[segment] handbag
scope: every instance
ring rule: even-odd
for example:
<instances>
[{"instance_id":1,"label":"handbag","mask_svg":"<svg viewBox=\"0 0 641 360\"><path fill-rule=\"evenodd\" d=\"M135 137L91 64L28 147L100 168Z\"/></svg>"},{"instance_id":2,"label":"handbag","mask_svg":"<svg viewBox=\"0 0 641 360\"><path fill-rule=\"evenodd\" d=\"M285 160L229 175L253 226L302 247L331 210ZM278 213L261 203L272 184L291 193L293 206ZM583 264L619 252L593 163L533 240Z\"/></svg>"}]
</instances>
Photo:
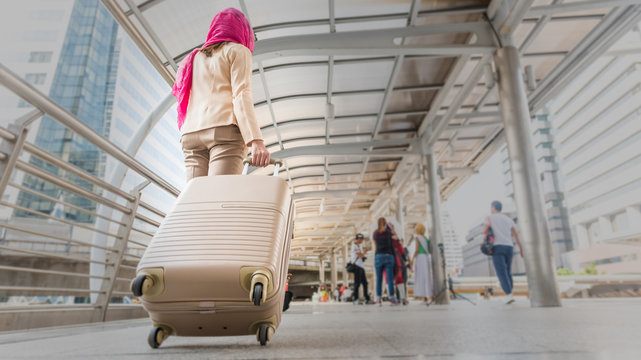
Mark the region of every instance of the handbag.
<instances>
[{"instance_id":1,"label":"handbag","mask_svg":"<svg viewBox=\"0 0 641 360\"><path fill-rule=\"evenodd\" d=\"M492 230L490 217L488 215L488 227L486 231L485 230L484 238L481 244L480 248L482 253L486 255L491 256L493 255L494 239L494 235Z\"/></svg>"},{"instance_id":2,"label":"handbag","mask_svg":"<svg viewBox=\"0 0 641 360\"><path fill-rule=\"evenodd\" d=\"M353 263L349 262L346 266L346 271L352 273L356 271L356 267L358 266Z\"/></svg>"}]
</instances>

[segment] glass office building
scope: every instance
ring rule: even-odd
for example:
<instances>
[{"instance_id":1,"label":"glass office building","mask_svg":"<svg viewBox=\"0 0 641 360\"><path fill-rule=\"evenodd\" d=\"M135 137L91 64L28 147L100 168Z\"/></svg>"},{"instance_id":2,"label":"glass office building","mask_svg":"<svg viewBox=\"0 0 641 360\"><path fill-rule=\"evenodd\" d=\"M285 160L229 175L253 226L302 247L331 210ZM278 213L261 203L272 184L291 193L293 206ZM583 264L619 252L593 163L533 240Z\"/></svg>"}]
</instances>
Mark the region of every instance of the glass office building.
<instances>
[{"instance_id":1,"label":"glass office building","mask_svg":"<svg viewBox=\"0 0 641 360\"><path fill-rule=\"evenodd\" d=\"M170 87L155 70L98 0L75 0L73 5L49 93L52 99L96 131L123 149L127 147L130 138L140 125L170 91ZM34 145L100 178L109 179L114 163L93 146L45 115L37 128L31 128L37 133ZM136 155L137 159L181 189L184 184L182 157L178 141L179 133L175 123L175 110L170 110L160 119L147 138ZM97 205L92 201L25 174L22 184L36 191L94 212ZM55 203L29 193L20 191L17 205L46 214L53 214ZM31 163L57 176L66 178L90 191L102 191L83 180L64 173L55 167L35 157L30 158ZM66 206L60 217L81 222L94 222L93 216ZM140 182L138 176L129 174L123 185L123 189L130 189ZM158 198L161 203L172 200L159 190L150 202ZM29 212L14 211L14 216L35 216ZM49 55L36 53L29 56L40 59ZM69 3L59 3L60 7L69 7ZM32 83L39 80L30 75Z\"/></svg>"},{"instance_id":2,"label":"glass office building","mask_svg":"<svg viewBox=\"0 0 641 360\"><path fill-rule=\"evenodd\" d=\"M107 91L109 84L111 65L114 54L118 26L113 18L98 0L77 0L74 4L57 67L49 95L52 99L101 134L105 133L105 114L108 114ZM101 156L95 147L48 117L44 117L39 126L35 144L44 150L96 176L101 176ZM95 210L95 205L88 200L69 193L65 193L50 184L26 175L23 185L53 197L62 198L67 202L91 210ZM49 214L53 209L55 203L22 191L18 199L18 205ZM85 223L93 221L92 216L67 207L64 217ZM52 166L32 156L31 163L58 176L69 177ZM73 179L76 184L91 190L91 185L79 179ZM29 215L28 213L15 215Z\"/></svg>"}]
</instances>

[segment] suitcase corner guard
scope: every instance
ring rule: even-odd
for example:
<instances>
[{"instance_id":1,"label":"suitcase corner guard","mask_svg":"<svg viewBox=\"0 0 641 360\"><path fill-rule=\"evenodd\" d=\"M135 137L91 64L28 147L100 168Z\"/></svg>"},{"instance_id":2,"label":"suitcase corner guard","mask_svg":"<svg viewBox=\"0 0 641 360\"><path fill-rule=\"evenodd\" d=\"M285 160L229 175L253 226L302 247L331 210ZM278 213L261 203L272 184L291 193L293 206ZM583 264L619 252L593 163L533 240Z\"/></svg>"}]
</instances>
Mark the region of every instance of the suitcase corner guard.
<instances>
[{"instance_id":1,"label":"suitcase corner guard","mask_svg":"<svg viewBox=\"0 0 641 360\"><path fill-rule=\"evenodd\" d=\"M137 276L131 281L130 289L134 296L154 297L161 294L164 290L164 270L161 268L145 268L137 272Z\"/></svg>"},{"instance_id":2,"label":"suitcase corner guard","mask_svg":"<svg viewBox=\"0 0 641 360\"><path fill-rule=\"evenodd\" d=\"M241 287L249 293L249 300L256 305L264 302L267 298L267 294L273 291L274 284L272 274L268 269L260 267L242 267L240 270L240 281ZM259 300L254 297L257 284L261 284L262 289Z\"/></svg>"}]
</instances>

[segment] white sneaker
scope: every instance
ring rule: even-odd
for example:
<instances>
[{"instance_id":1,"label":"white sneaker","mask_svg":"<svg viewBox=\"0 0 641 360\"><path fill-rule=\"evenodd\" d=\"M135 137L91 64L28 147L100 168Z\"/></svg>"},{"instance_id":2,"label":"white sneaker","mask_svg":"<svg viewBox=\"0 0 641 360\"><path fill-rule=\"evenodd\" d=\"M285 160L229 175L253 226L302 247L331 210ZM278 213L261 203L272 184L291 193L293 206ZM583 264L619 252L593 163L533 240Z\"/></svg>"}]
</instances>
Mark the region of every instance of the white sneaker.
<instances>
[{"instance_id":1,"label":"white sneaker","mask_svg":"<svg viewBox=\"0 0 641 360\"><path fill-rule=\"evenodd\" d=\"M507 296L506 294L506 304L511 304L515 302L515 299L514 299L512 294L508 294Z\"/></svg>"}]
</instances>

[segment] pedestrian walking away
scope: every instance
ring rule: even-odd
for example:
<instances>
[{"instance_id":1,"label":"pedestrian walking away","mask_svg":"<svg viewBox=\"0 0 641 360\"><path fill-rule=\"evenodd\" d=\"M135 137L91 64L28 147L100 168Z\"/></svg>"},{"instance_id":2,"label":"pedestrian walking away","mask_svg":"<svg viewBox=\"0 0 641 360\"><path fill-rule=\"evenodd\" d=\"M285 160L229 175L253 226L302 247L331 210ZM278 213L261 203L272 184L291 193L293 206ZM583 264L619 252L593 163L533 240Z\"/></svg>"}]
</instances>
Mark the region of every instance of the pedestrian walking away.
<instances>
[{"instance_id":1,"label":"pedestrian walking away","mask_svg":"<svg viewBox=\"0 0 641 360\"><path fill-rule=\"evenodd\" d=\"M491 213L484 222L484 234L490 226L495 237L492 249L492 261L494 265L496 273L502 288L506 296L505 303L510 304L514 302L513 293L513 282L511 270L513 255L513 238L519 246L521 258L523 255L523 249L514 221L509 217L502 213L502 203L494 200L491 204Z\"/></svg>"},{"instance_id":2,"label":"pedestrian walking away","mask_svg":"<svg viewBox=\"0 0 641 360\"><path fill-rule=\"evenodd\" d=\"M382 217L378 219L377 229L373 235L376 247L375 254L376 286L376 303L380 306L382 303L382 293L383 271L385 271L389 294L389 297L391 305L398 305L394 290L394 256L395 252L392 241L396 235L388 224L386 218Z\"/></svg>"}]
</instances>

